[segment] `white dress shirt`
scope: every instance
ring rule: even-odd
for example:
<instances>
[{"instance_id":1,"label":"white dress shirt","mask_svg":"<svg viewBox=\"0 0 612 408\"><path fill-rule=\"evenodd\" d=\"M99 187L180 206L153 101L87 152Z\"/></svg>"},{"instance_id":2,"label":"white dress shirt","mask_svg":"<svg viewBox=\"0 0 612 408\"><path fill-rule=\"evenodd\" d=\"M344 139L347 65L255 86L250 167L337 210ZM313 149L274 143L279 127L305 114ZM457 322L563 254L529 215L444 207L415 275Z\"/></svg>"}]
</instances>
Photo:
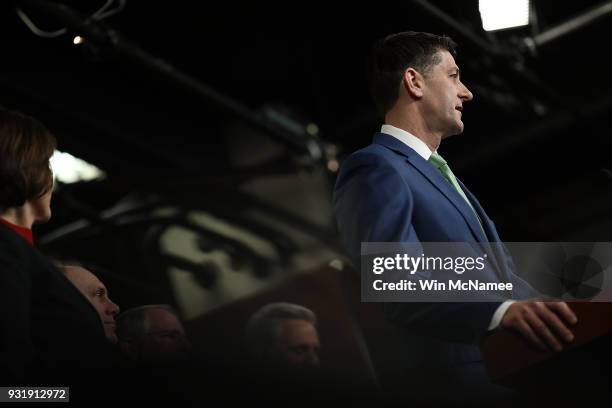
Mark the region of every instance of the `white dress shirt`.
<instances>
[{"instance_id":1,"label":"white dress shirt","mask_svg":"<svg viewBox=\"0 0 612 408\"><path fill-rule=\"evenodd\" d=\"M388 124L384 124L381 128L381 133L389 135L397 139L418 153L424 159L428 161L432 153L432 151L426 143L417 137L406 131ZM507 310L514 301L512 300L507 300L500 305L493 314L488 330L493 330L497 328L501 322L501 321Z\"/></svg>"}]
</instances>

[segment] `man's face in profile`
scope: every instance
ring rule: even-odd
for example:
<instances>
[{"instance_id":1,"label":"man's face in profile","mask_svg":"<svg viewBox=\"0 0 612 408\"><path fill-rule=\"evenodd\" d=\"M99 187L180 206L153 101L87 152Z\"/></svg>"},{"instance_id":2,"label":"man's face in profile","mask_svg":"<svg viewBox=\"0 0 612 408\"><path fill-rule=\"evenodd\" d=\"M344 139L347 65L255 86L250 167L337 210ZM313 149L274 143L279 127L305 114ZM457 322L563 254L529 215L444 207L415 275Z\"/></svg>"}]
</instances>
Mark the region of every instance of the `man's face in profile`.
<instances>
[{"instance_id":1,"label":"man's face in profile","mask_svg":"<svg viewBox=\"0 0 612 408\"><path fill-rule=\"evenodd\" d=\"M428 121L428 127L443 138L462 133L464 128L462 120L463 105L473 99L473 95L460 79L460 71L452 55L447 50L441 50L436 54L440 61L432 67L430 72L425 76L422 99L424 116Z\"/></svg>"},{"instance_id":2,"label":"man's face in profile","mask_svg":"<svg viewBox=\"0 0 612 408\"><path fill-rule=\"evenodd\" d=\"M108 296L107 290L103 283L94 275L84 268L77 266L64 266L64 274L68 279L89 301L97 311L104 329L105 334L108 340L113 343L117 343L115 317L119 312L119 308Z\"/></svg>"}]
</instances>

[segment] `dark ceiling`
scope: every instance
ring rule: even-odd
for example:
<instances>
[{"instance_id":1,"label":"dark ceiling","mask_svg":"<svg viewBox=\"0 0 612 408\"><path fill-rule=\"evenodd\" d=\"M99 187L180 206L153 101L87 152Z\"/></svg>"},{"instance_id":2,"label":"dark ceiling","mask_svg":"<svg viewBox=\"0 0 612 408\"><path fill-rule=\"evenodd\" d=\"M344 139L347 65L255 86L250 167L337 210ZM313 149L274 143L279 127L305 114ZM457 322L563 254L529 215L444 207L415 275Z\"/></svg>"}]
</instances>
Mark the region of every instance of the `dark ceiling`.
<instances>
[{"instance_id":1,"label":"dark ceiling","mask_svg":"<svg viewBox=\"0 0 612 408\"><path fill-rule=\"evenodd\" d=\"M39 27L50 31L67 25L60 17L49 15L27 1L3 2L0 27L3 56L0 78L1 102L40 117L58 136L60 147L92 162L108 172L107 189L118 183L134 182L131 176L157 175L166 170L171 176L146 187L151 189L184 177L231 182L232 177L256 177L257 168L237 168L226 145L235 125L245 120L201 94L213 90L260 122L271 110L301 127L314 122L320 130L319 142L337 146L341 156L367 144L380 124L366 90L364 59L372 42L384 35L406 29L450 34L459 44L459 59L463 79L476 95L464 112L465 134L446 140L442 150L458 173L476 193L510 240L607 239L611 182L600 169L611 166L608 118L612 105L612 62L608 42L612 32L612 16L606 15L530 52L522 41L603 3L593 0L577 2L535 1L537 26L487 34L481 30L476 1L417 1L338 4L288 1L278 4L219 2L213 4L181 1L157 2L131 0L122 11L102 22L120 35L126 44L137 45L126 52L92 40L75 47L72 34L50 39L34 36L16 15L14 5L19 3ZM169 64L190 83L184 86L128 56L135 49ZM309 156L301 145L304 136L275 122L276 130L298 147L285 151L286 158ZM82 15L92 14L104 1L68 0L61 2ZM272 171L296 171L303 160L291 160ZM251 135L255 147L262 132Z\"/></svg>"}]
</instances>

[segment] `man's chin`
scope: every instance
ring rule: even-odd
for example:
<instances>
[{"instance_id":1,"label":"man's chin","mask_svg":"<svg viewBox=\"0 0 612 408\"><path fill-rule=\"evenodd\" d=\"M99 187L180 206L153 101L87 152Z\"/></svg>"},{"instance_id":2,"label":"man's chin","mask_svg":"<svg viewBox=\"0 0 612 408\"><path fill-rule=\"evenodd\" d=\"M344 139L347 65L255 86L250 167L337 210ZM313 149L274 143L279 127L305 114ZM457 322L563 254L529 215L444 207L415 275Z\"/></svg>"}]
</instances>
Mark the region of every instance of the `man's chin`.
<instances>
[{"instance_id":1,"label":"man's chin","mask_svg":"<svg viewBox=\"0 0 612 408\"><path fill-rule=\"evenodd\" d=\"M460 122L457 126L446 134L447 135L442 136L442 139L444 139L448 137L462 134L464 129L464 126L462 122Z\"/></svg>"}]
</instances>

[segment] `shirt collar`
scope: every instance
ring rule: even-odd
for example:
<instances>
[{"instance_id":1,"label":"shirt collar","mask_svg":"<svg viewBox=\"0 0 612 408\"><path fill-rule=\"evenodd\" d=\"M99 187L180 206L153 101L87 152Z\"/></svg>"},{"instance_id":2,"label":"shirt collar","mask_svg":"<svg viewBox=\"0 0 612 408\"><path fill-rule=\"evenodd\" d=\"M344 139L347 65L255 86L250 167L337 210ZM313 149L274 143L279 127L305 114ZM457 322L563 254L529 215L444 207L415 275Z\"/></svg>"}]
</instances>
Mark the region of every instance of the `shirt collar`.
<instances>
[{"instance_id":1,"label":"shirt collar","mask_svg":"<svg viewBox=\"0 0 612 408\"><path fill-rule=\"evenodd\" d=\"M428 161L432 153L430 149L427 144L417 137L406 131L388 124L384 124L381 128L381 132L389 135L399 140L406 145L411 148L427 161Z\"/></svg>"},{"instance_id":2,"label":"shirt collar","mask_svg":"<svg viewBox=\"0 0 612 408\"><path fill-rule=\"evenodd\" d=\"M14 224L0 217L0 224L3 224L14 231L27 241L30 245L34 246L32 230L27 228L22 227Z\"/></svg>"}]
</instances>

